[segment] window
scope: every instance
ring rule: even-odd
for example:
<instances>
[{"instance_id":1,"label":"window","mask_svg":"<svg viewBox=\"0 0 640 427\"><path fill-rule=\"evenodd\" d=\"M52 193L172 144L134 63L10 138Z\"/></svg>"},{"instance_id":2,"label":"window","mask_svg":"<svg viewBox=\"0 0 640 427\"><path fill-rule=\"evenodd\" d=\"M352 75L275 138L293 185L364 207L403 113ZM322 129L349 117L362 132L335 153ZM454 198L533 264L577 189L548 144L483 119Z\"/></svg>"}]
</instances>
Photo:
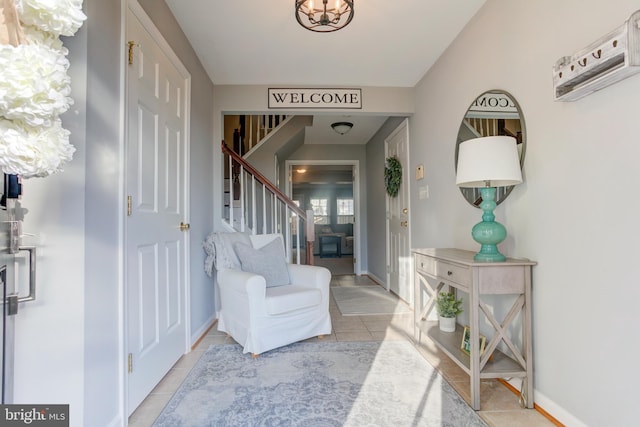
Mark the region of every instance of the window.
<instances>
[{"instance_id":1,"label":"window","mask_svg":"<svg viewBox=\"0 0 640 427\"><path fill-rule=\"evenodd\" d=\"M314 224L330 224L329 217L328 203L328 199L313 199L313 197L310 201L311 205L314 215Z\"/></svg>"},{"instance_id":2,"label":"window","mask_svg":"<svg viewBox=\"0 0 640 427\"><path fill-rule=\"evenodd\" d=\"M337 198L337 224L347 224L354 223L354 203L352 198Z\"/></svg>"}]
</instances>

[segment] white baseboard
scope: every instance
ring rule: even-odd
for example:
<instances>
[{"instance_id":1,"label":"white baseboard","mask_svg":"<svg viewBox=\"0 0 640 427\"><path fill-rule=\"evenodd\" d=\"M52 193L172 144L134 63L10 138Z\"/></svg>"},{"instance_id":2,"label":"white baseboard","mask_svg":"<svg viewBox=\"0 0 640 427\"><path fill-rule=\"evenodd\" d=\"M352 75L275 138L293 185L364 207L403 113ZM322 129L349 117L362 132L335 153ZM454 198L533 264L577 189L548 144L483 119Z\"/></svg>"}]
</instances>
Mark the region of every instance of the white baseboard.
<instances>
[{"instance_id":1,"label":"white baseboard","mask_svg":"<svg viewBox=\"0 0 640 427\"><path fill-rule=\"evenodd\" d=\"M387 288L386 281L369 272L362 272L363 275L367 275L368 276L373 280L386 289Z\"/></svg>"},{"instance_id":2,"label":"white baseboard","mask_svg":"<svg viewBox=\"0 0 640 427\"><path fill-rule=\"evenodd\" d=\"M117 415L109 424L108 422L107 427L121 427L124 425L126 425L120 415Z\"/></svg>"}]
</instances>

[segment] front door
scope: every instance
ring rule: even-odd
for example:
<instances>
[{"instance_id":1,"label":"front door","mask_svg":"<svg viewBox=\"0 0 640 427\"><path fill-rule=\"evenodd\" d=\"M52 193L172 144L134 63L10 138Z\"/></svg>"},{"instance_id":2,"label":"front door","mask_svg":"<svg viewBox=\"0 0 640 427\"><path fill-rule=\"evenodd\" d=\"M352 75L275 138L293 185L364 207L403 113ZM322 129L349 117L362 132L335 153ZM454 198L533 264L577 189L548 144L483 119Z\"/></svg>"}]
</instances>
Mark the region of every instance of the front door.
<instances>
[{"instance_id":1,"label":"front door","mask_svg":"<svg viewBox=\"0 0 640 427\"><path fill-rule=\"evenodd\" d=\"M188 170L187 145L189 86L188 75L155 28L140 9L129 9L127 23L127 39L131 52L127 69L127 117L126 174L127 217L125 234L126 342L128 353L128 407L129 415L135 409L183 354L188 351L186 281L188 238L186 170Z\"/></svg>"},{"instance_id":2,"label":"front door","mask_svg":"<svg viewBox=\"0 0 640 427\"><path fill-rule=\"evenodd\" d=\"M405 120L385 141L385 158L396 157L400 162L402 169L402 178L398 193L396 197L387 196L387 276L389 289L406 302L412 305L413 291L411 276L410 230L409 217L409 145L408 120Z\"/></svg>"},{"instance_id":3,"label":"front door","mask_svg":"<svg viewBox=\"0 0 640 427\"><path fill-rule=\"evenodd\" d=\"M21 186L17 175L4 175L4 185L0 191L2 195L0 211L0 295L3 302L0 314L0 372L1 404L13 404L13 394L15 381L14 372L15 348L17 344L28 342L24 334L20 336L20 341L16 342L16 322L20 321L19 312L26 302L34 301L36 296L35 276L36 270L36 247L22 245L22 223L27 210L22 207L19 199L21 191ZM0 174L0 183L3 181Z\"/></svg>"}]
</instances>

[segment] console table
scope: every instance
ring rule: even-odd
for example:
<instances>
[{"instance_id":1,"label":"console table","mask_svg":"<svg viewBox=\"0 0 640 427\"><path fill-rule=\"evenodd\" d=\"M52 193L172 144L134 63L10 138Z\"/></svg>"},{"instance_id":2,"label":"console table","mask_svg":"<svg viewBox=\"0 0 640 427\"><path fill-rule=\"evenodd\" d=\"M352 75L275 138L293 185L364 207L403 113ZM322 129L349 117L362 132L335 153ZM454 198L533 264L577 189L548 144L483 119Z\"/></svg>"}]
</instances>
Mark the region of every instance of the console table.
<instances>
[{"instance_id":1,"label":"console table","mask_svg":"<svg viewBox=\"0 0 640 427\"><path fill-rule=\"evenodd\" d=\"M415 274L414 313L415 318L414 329L415 339L419 344L422 333L426 334L432 341L470 376L471 405L474 410L480 410L480 380L486 378L504 378L519 377L523 379L521 394L527 408L533 408L533 365L531 319L531 269L536 263L527 259L507 258L506 262L474 262L474 252L456 249L430 249L413 249ZM448 290L467 293L470 340L471 354L465 353L461 348L464 327L458 323L455 332L440 332L437 321L427 320L429 314L435 307L437 294ZM496 319L491 308L482 299L482 295L514 295L516 301L501 321ZM494 329L493 336L487 336L484 353L479 354L480 339L479 322L486 319ZM521 349L514 343L508 331L513 321L519 313L522 327ZM502 341L504 352L497 348Z\"/></svg>"}]
</instances>

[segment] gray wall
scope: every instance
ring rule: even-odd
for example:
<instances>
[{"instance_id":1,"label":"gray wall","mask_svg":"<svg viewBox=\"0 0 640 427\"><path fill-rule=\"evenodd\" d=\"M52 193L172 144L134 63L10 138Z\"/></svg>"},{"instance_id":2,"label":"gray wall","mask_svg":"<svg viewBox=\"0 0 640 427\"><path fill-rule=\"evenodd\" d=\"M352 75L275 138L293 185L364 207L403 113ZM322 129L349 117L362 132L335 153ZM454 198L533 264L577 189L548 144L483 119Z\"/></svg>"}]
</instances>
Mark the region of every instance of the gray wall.
<instances>
[{"instance_id":1,"label":"gray wall","mask_svg":"<svg viewBox=\"0 0 640 427\"><path fill-rule=\"evenodd\" d=\"M387 120L379 130L366 145L366 160L367 168L366 185L368 197L366 207L366 221L367 227L365 233L367 237L368 255L367 265L369 273L384 284L386 284L387 278L386 266L387 264L386 243L386 194L384 183L385 151L384 141L405 119L401 117L392 117Z\"/></svg>"},{"instance_id":2,"label":"gray wall","mask_svg":"<svg viewBox=\"0 0 640 427\"><path fill-rule=\"evenodd\" d=\"M478 250L470 235L471 227L480 220L481 212L468 205L455 185L454 154L456 137L462 117L473 99L484 91L497 88L509 91L521 105L526 123L528 145L524 165L524 180L496 210L496 219L506 226L509 237L500 249L509 256L528 257L539 262L533 271L534 386L536 403L567 425L628 426L637 424L636 385L640 377L635 368L640 347L635 329L640 322L640 292L636 267L640 253L637 228L640 199L635 196L640 180L638 130L638 99L640 75L633 76L572 103L553 101L552 67L560 57L572 55L624 23L639 6L638 0L585 1L581 0L488 0L416 88L416 113L410 122L411 168L425 164L425 182L430 188L430 199L420 200L416 188L411 191L413 247L457 247Z\"/></svg>"},{"instance_id":3,"label":"gray wall","mask_svg":"<svg viewBox=\"0 0 640 427\"><path fill-rule=\"evenodd\" d=\"M87 52L77 52L70 45L72 68L87 68L86 159L87 165L85 177L86 194L85 253L86 258L85 283L85 323L84 412L87 418L105 421L118 419L121 406L119 392L123 352L120 342L121 314L119 308L121 297L119 290L121 282L121 262L120 241L122 221L122 205L121 171L118 162L121 147L120 72L121 57L120 38L120 2L116 0L103 1L90 0L84 2L88 18L85 24L88 34ZM105 168L105 159L112 159L113 164Z\"/></svg>"}]
</instances>

